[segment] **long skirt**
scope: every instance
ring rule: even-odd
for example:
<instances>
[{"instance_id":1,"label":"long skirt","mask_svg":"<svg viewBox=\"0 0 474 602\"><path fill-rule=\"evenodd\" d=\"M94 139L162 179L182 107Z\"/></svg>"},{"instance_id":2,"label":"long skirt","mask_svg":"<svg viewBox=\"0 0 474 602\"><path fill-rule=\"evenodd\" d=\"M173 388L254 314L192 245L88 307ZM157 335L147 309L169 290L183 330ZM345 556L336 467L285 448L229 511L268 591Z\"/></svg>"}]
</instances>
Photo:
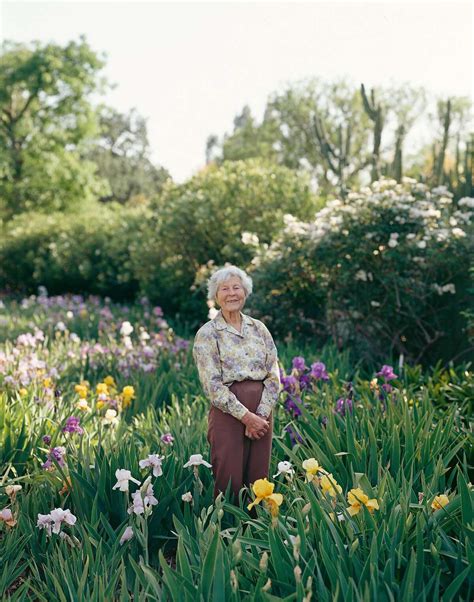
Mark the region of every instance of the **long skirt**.
<instances>
[{"instance_id":1,"label":"long skirt","mask_svg":"<svg viewBox=\"0 0 474 602\"><path fill-rule=\"evenodd\" d=\"M225 492L230 480L230 486L234 499L234 503L238 503L240 489L244 486L249 486L256 480L268 476L272 443L273 423L273 412L269 417L270 427L265 435L259 439L253 440L245 436L245 425L233 416L220 410L212 405L208 417L208 431L207 438L211 448L211 459L212 469L215 481L214 488L214 500L220 491ZM246 380L241 382L235 382L228 388L249 411L255 412L260 401L264 387L261 381Z\"/></svg>"}]
</instances>

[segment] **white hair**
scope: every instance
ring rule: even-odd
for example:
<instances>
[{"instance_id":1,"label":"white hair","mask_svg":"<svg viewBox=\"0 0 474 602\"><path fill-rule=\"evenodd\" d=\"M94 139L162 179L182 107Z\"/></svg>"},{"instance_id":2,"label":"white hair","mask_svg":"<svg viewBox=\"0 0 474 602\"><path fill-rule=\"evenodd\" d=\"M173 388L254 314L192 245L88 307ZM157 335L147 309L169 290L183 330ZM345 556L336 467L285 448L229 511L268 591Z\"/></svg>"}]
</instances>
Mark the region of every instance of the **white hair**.
<instances>
[{"instance_id":1,"label":"white hair","mask_svg":"<svg viewBox=\"0 0 474 602\"><path fill-rule=\"evenodd\" d=\"M213 273L213 274L208 281L208 299L215 301L219 285L233 276L239 277L247 298L252 293L253 287L252 279L247 274L245 271L235 266L230 265L220 269Z\"/></svg>"}]
</instances>

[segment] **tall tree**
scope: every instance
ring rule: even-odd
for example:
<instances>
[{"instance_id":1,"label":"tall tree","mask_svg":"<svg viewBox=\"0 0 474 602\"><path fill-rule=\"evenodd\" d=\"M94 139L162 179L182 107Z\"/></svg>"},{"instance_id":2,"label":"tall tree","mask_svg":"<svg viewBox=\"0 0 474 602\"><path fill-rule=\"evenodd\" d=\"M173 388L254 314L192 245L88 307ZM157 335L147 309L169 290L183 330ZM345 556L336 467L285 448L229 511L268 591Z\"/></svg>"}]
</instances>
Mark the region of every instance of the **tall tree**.
<instances>
[{"instance_id":1,"label":"tall tree","mask_svg":"<svg viewBox=\"0 0 474 602\"><path fill-rule=\"evenodd\" d=\"M89 140L97 130L97 115L90 101L91 93L102 91L104 82L99 75L104 63L81 36L78 42L72 41L65 46L35 43L30 45L7 42L2 45L0 57L0 212L6 219L15 213L31 209L50 210L77 206L92 199L103 190L103 182L96 176L94 163L84 160Z\"/></svg>"},{"instance_id":2,"label":"tall tree","mask_svg":"<svg viewBox=\"0 0 474 602\"><path fill-rule=\"evenodd\" d=\"M116 201L122 204L140 196L149 199L161 191L165 181L170 177L169 173L163 168L154 164L150 158L150 146L148 136L146 120L133 109L125 114L109 107L102 107L99 112L100 131L89 157L97 164L98 174L109 183L109 193L101 196L100 201Z\"/></svg>"}]
</instances>

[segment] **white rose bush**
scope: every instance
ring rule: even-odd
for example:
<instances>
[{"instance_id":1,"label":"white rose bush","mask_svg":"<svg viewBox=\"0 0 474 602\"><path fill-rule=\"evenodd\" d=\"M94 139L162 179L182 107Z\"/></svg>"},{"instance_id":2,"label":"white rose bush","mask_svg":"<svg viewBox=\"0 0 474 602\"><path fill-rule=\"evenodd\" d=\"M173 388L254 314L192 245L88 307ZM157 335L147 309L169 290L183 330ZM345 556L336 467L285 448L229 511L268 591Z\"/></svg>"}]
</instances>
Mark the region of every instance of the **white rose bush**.
<instances>
[{"instance_id":1,"label":"white rose bush","mask_svg":"<svg viewBox=\"0 0 474 602\"><path fill-rule=\"evenodd\" d=\"M467 340L468 322L462 315L473 303L473 287L469 274L474 248L474 198L466 197L456 201L446 187L429 189L426 185L405 177L401 183L388 179L377 181L359 191L350 192L345 200L332 199L306 223L289 215L285 216L286 226L270 245L261 245L252 263L252 275L255 280L255 294L250 300L253 306L281 336L315 336L320 344L330 339L340 348L351 347L359 357L380 360L401 356L415 362L469 358Z\"/></svg>"}]
</instances>

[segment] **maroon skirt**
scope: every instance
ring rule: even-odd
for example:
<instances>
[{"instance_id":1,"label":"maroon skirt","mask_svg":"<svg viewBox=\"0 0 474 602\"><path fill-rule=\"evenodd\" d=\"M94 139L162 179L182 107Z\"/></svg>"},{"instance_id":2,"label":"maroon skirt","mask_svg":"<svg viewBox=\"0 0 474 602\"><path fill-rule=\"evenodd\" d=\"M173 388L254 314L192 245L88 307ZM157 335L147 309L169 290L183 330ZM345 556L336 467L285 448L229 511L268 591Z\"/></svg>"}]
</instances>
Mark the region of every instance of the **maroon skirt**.
<instances>
[{"instance_id":1,"label":"maroon skirt","mask_svg":"<svg viewBox=\"0 0 474 602\"><path fill-rule=\"evenodd\" d=\"M264 436L256 440L252 440L245 435L245 426L242 422L231 415L223 412L215 406L211 406L208 417L208 430L207 437L211 450L211 459L212 469L215 481L214 490L214 499L220 491L225 492L230 482L230 488L235 502L239 501L239 493L242 487L249 486L257 479L268 477L272 444L273 424L273 413L269 415L270 428ZM235 382L228 388L248 410L254 413L259 405L264 388L263 381L246 380L239 382Z\"/></svg>"}]
</instances>

